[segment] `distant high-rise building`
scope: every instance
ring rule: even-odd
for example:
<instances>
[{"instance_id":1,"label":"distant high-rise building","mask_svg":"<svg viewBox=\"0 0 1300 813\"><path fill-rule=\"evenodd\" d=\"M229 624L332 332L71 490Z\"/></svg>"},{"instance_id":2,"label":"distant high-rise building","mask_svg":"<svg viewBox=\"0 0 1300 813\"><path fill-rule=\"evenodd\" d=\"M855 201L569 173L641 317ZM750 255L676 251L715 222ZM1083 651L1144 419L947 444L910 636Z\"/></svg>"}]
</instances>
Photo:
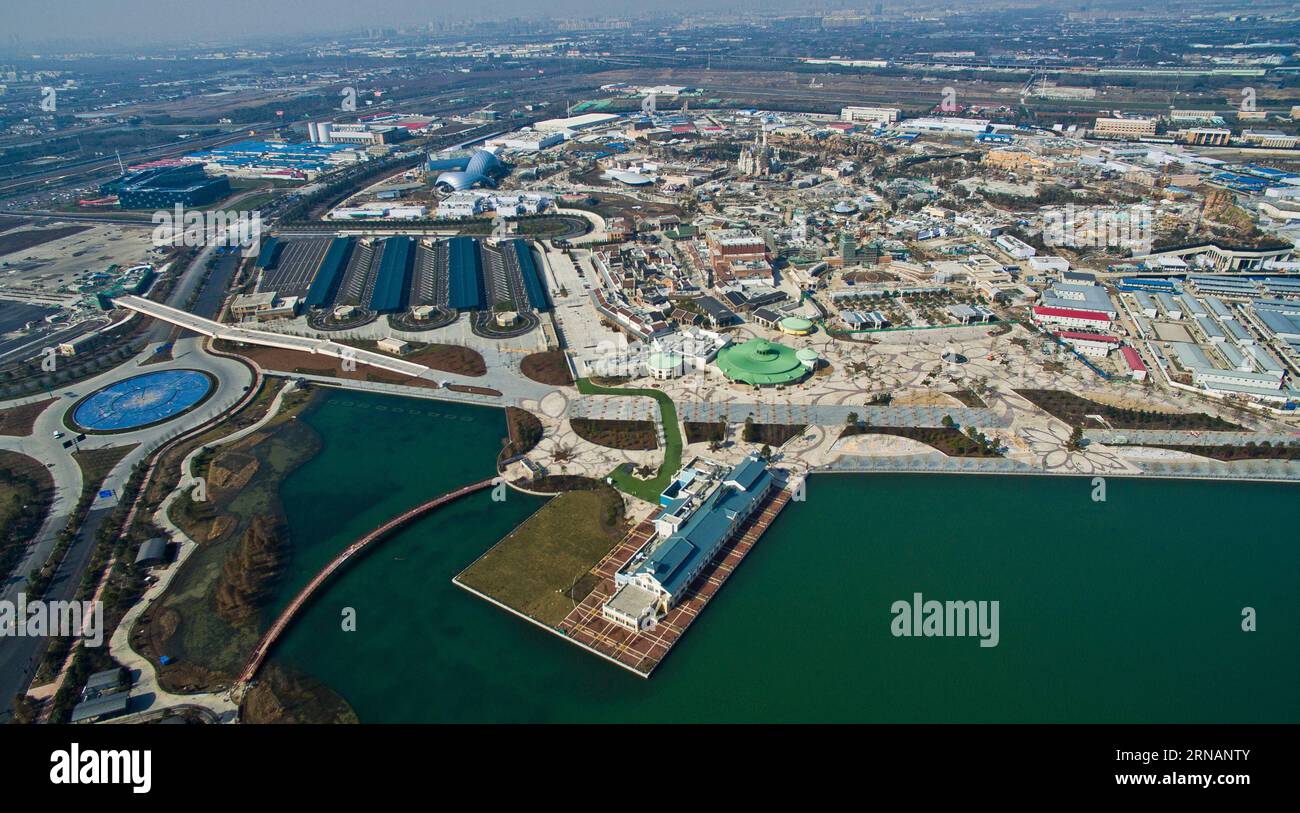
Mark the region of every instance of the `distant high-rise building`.
<instances>
[{"instance_id":1,"label":"distant high-rise building","mask_svg":"<svg viewBox=\"0 0 1300 813\"><path fill-rule=\"evenodd\" d=\"M898 108L850 106L841 109L841 121L855 123L871 123L880 126L895 123L901 112Z\"/></svg>"},{"instance_id":2,"label":"distant high-rise building","mask_svg":"<svg viewBox=\"0 0 1300 813\"><path fill-rule=\"evenodd\" d=\"M1157 119L1149 118L1097 118L1092 132L1094 136L1105 138L1133 138L1150 137L1156 135L1157 127Z\"/></svg>"},{"instance_id":3,"label":"distant high-rise building","mask_svg":"<svg viewBox=\"0 0 1300 813\"><path fill-rule=\"evenodd\" d=\"M839 252L842 259L845 264L856 262L858 258L858 247L852 235L846 232L840 234L839 248Z\"/></svg>"}]
</instances>

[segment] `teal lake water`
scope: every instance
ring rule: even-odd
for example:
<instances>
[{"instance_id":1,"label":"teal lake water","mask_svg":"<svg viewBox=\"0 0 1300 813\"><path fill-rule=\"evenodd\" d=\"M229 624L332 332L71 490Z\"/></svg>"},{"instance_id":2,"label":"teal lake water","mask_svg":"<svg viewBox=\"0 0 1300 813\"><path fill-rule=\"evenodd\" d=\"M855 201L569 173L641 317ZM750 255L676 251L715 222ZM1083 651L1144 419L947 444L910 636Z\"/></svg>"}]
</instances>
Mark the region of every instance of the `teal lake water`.
<instances>
[{"instance_id":1,"label":"teal lake water","mask_svg":"<svg viewBox=\"0 0 1300 813\"><path fill-rule=\"evenodd\" d=\"M639 679L451 585L453 576L543 504L514 492L497 504L484 491L445 507L398 533L342 573L302 614L274 652L273 660L316 677L344 697L365 722L468 721L965 721L1195 722L1300 721L1300 539L1295 530L1296 487L1283 485L1110 479L1106 503L1093 503L1088 479L1006 477L816 475L805 503L789 506L651 679ZM286 479L282 493L295 544L293 562L272 612L337 551L372 526L437 493L491 475L505 421L498 410L341 392L329 394L303 417L323 436L323 452ZM890 631L890 605L917 592L934 599L1000 601L1000 644L982 649L975 638L895 638ZM1243 607L1257 610L1258 631L1241 631ZM340 630L344 607L357 610L357 632Z\"/></svg>"}]
</instances>

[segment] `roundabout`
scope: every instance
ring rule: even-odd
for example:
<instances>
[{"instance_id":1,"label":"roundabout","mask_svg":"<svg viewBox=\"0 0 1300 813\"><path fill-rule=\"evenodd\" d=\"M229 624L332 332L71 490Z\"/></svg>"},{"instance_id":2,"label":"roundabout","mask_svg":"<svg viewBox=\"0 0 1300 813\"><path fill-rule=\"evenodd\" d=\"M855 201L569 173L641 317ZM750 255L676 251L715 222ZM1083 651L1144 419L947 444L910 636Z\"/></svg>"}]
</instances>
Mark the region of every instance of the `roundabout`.
<instances>
[{"instance_id":1,"label":"roundabout","mask_svg":"<svg viewBox=\"0 0 1300 813\"><path fill-rule=\"evenodd\" d=\"M207 400L215 390L215 380L209 373L191 369L170 369L137 375L114 383L91 394L74 405L67 415L69 425L78 430L93 433L110 433L130 431L165 422L191 410Z\"/></svg>"}]
</instances>

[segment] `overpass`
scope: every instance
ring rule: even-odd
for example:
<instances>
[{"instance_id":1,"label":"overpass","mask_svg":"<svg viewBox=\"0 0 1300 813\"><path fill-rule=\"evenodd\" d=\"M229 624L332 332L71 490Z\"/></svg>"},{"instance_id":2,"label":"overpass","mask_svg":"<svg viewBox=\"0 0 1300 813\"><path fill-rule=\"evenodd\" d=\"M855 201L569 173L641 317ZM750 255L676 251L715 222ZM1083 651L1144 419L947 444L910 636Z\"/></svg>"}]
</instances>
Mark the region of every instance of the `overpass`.
<instances>
[{"instance_id":1,"label":"overpass","mask_svg":"<svg viewBox=\"0 0 1300 813\"><path fill-rule=\"evenodd\" d=\"M236 694L252 680L272 647L297 614L319 588L341 567L371 544L418 517L437 507L494 485L498 479L494 477L451 491L413 508L381 525L347 547L324 567L296 596L259 640L239 677L235 690Z\"/></svg>"},{"instance_id":2,"label":"overpass","mask_svg":"<svg viewBox=\"0 0 1300 813\"><path fill-rule=\"evenodd\" d=\"M114 303L130 310L173 324L194 332L221 340L291 350L338 359L348 358L360 364L411 377L423 377L430 371L429 367L366 350L355 348L332 341L223 324L182 310L134 295L122 295L114 298Z\"/></svg>"}]
</instances>

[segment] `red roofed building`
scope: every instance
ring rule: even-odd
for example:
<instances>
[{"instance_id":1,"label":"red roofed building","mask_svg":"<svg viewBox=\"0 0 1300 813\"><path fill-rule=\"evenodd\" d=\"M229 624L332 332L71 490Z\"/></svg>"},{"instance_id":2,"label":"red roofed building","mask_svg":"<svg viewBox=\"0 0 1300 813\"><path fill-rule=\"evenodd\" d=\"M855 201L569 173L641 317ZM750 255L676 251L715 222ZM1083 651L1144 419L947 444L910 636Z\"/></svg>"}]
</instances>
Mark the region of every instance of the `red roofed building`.
<instances>
[{"instance_id":1,"label":"red roofed building","mask_svg":"<svg viewBox=\"0 0 1300 813\"><path fill-rule=\"evenodd\" d=\"M1043 306L1034 306L1033 311L1033 320L1039 325L1058 325L1065 328L1088 328L1102 330L1108 329L1111 322L1110 316L1103 312L1064 308L1059 308Z\"/></svg>"},{"instance_id":2,"label":"red roofed building","mask_svg":"<svg viewBox=\"0 0 1300 813\"><path fill-rule=\"evenodd\" d=\"M1148 372L1148 368L1142 360L1140 354L1131 346L1126 345L1121 348L1121 353L1130 371L1130 377L1135 380L1140 381L1145 380Z\"/></svg>"}]
</instances>

